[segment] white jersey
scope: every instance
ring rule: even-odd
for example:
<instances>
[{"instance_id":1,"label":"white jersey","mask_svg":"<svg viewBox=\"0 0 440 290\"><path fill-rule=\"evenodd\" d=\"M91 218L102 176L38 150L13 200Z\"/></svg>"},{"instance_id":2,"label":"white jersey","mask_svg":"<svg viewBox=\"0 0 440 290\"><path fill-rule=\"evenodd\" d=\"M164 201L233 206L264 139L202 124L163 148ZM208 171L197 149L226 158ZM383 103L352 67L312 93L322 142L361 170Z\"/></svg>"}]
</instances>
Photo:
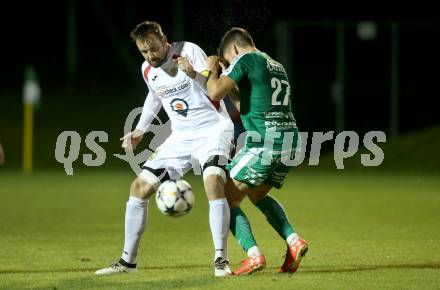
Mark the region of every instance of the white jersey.
<instances>
[{"instance_id":1,"label":"white jersey","mask_svg":"<svg viewBox=\"0 0 440 290\"><path fill-rule=\"evenodd\" d=\"M226 130L233 130L233 125L223 101L217 102L211 101L207 94L206 84L202 84L192 79L179 69L177 65L173 60L180 56L187 57L194 70L200 73L207 71L207 68L205 60L206 56L202 49L195 44L188 42L177 42L171 44L165 63L160 68L155 68L146 61L142 64L142 73L149 90L139 122L136 128L145 132L153 119L162 106L167 113L171 122L171 126L172 134L197 136L198 135L206 135L206 131L216 134L221 134Z\"/></svg>"}]
</instances>

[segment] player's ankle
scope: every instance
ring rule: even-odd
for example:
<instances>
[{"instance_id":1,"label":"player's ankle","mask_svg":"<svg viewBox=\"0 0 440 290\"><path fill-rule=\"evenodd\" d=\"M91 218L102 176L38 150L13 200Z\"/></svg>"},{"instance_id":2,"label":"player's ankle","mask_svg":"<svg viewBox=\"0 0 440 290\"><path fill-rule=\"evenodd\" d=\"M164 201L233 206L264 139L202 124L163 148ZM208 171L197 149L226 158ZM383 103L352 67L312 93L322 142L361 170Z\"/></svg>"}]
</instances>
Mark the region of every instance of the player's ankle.
<instances>
[{"instance_id":1,"label":"player's ankle","mask_svg":"<svg viewBox=\"0 0 440 290\"><path fill-rule=\"evenodd\" d=\"M247 250L247 253L248 257L252 257L255 258L261 255L261 252L260 252L258 247L257 246L253 246Z\"/></svg>"},{"instance_id":2,"label":"player's ankle","mask_svg":"<svg viewBox=\"0 0 440 290\"><path fill-rule=\"evenodd\" d=\"M288 245L292 245L296 240L297 238L298 240L299 236L297 233L293 233L289 235L286 239L286 241Z\"/></svg>"},{"instance_id":3,"label":"player's ankle","mask_svg":"<svg viewBox=\"0 0 440 290\"><path fill-rule=\"evenodd\" d=\"M137 266L137 264L135 263L130 263L126 262L123 258L120 258L119 263L124 266L128 268L136 268Z\"/></svg>"}]
</instances>

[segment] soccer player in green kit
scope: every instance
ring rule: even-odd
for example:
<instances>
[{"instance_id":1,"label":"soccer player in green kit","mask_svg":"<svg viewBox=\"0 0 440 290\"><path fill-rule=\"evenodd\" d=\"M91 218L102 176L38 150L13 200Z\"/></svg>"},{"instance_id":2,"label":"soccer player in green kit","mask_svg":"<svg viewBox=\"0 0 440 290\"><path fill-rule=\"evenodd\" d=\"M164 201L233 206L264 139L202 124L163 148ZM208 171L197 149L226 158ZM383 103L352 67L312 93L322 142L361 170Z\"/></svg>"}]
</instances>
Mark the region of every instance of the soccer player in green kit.
<instances>
[{"instance_id":1,"label":"soccer player in green kit","mask_svg":"<svg viewBox=\"0 0 440 290\"><path fill-rule=\"evenodd\" d=\"M287 246L285 261L278 271L285 273L295 273L302 258L308 250L308 243L296 233L291 225L281 204L268 194L272 187L281 188L290 168L285 164L286 156L289 161L295 154L299 138L298 128L292 112L291 105L290 87L284 67L265 53L258 50L255 46L249 32L241 28L233 28L226 32L221 41L219 48L219 56L211 56L206 60L210 72L207 83L208 92L211 99L215 101L220 100L237 87L241 91L240 102L240 115L247 134L245 144L227 167L230 175L226 191L231 210L231 224L230 229L241 246L247 252L248 258L243 261L241 267L233 272L237 275L247 274L264 269L266 265L265 256L259 251L248 220L239 205L246 195L256 207L261 210L271 225L286 242ZM283 146L284 136L290 134L292 142ZM218 76L220 65L223 69L222 76ZM251 92L247 96L242 93L247 89Z\"/></svg>"}]
</instances>

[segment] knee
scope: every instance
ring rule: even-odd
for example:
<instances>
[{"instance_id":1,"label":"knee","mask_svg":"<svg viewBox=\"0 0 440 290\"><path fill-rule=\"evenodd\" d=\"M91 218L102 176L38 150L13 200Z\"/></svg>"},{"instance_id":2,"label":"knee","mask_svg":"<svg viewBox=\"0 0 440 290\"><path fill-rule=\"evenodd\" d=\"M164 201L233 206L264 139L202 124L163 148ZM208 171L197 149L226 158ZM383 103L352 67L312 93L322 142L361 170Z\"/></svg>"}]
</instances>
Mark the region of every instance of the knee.
<instances>
[{"instance_id":1,"label":"knee","mask_svg":"<svg viewBox=\"0 0 440 290\"><path fill-rule=\"evenodd\" d=\"M269 196L268 194L272 187L272 186L267 184L263 184L256 188L251 191L248 195L248 196L250 200L255 206L263 199Z\"/></svg>"},{"instance_id":2,"label":"knee","mask_svg":"<svg viewBox=\"0 0 440 290\"><path fill-rule=\"evenodd\" d=\"M205 190L208 198L208 200L213 200L225 197L224 190L225 183L222 177L218 175L212 174L211 175L205 176L204 179Z\"/></svg>"},{"instance_id":3,"label":"knee","mask_svg":"<svg viewBox=\"0 0 440 290\"><path fill-rule=\"evenodd\" d=\"M240 207L240 206L242 199L238 198L232 198L228 197L228 203L230 208L233 209L231 208L236 208Z\"/></svg>"},{"instance_id":4,"label":"knee","mask_svg":"<svg viewBox=\"0 0 440 290\"><path fill-rule=\"evenodd\" d=\"M213 156L204 164L203 169L203 177L205 188L206 193L209 200L213 200L223 198L225 198L224 189L227 179L226 175L225 166L221 163L225 162L224 157L220 156Z\"/></svg>"},{"instance_id":5,"label":"knee","mask_svg":"<svg viewBox=\"0 0 440 290\"><path fill-rule=\"evenodd\" d=\"M130 189L130 195L141 199L148 199L154 192L154 188L147 182L138 177L132 182Z\"/></svg>"},{"instance_id":6,"label":"knee","mask_svg":"<svg viewBox=\"0 0 440 290\"><path fill-rule=\"evenodd\" d=\"M258 205L256 204L264 197L258 197L260 196L255 197L255 196L250 195L248 196L250 201L251 201L254 206Z\"/></svg>"},{"instance_id":7,"label":"knee","mask_svg":"<svg viewBox=\"0 0 440 290\"><path fill-rule=\"evenodd\" d=\"M230 182L229 181L227 188L226 186L225 192L228 202L230 208L236 208L240 207L241 202L242 202L246 195L244 191L243 192L238 189L240 188L232 187Z\"/></svg>"}]
</instances>

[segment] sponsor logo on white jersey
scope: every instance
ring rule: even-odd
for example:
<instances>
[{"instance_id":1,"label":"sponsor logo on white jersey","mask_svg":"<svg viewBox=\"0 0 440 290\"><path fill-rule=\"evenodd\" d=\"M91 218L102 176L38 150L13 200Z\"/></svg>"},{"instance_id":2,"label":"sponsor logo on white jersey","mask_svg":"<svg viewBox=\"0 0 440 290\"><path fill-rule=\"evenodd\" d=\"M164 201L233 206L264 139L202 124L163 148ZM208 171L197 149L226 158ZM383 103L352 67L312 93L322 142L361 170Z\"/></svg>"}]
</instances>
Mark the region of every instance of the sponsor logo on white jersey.
<instances>
[{"instance_id":1,"label":"sponsor logo on white jersey","mask_svg":"<svg viewBox=\"0 0 440 290\"><path fill-rule=\"evenodd\" d=\"M189 107L187 102L185 100L178 98L174 99L173 99L170 103L172 110L181 115L185 117L187 116L188 111Z\"/></svg>"},{"instance_id":2,"label":"sponsor logo on white jersey","mask_svg":"<svg viewBox=\"0 0 440 290\"><path fill-rule=\"evenodd\" d=\"M183 93L188 90L191 86L190 82L188 80L184 80L184 81L175 85L162 87L156 89L156 93L158 97L163 98L170 97L175 95L179 95Z\"/></svg>"}]
</instances>

